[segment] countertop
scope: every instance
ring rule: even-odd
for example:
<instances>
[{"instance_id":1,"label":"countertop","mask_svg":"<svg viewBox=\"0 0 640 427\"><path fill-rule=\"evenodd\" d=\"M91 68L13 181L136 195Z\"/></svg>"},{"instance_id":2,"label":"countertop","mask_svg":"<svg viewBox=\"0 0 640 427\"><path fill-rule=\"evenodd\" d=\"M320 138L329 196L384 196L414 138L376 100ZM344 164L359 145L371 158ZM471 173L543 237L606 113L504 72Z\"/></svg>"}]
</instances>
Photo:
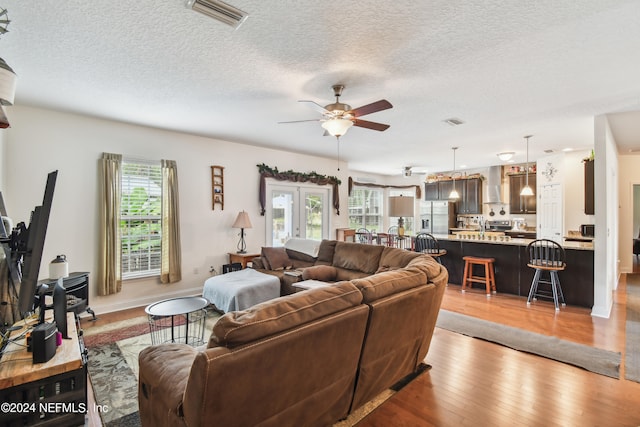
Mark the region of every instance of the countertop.
<instances>
[{"instance_id":1,"label":"countertop","mask_svg":"<svg viewBox=\"0 0 640 427\"><path fill-rule=\"evenodd\" d=\"M505 245L526 246L536 239L515 238L511 238L507 240L489 240L485 235L485 239L471 239L459 238L458 236L450 234L439 234L433 236L439 240L443 240L467 242ZM561 243L561 246L565 249L588 250L593 250L593 242L566 241Z\"/></svg>"}]
</instances>

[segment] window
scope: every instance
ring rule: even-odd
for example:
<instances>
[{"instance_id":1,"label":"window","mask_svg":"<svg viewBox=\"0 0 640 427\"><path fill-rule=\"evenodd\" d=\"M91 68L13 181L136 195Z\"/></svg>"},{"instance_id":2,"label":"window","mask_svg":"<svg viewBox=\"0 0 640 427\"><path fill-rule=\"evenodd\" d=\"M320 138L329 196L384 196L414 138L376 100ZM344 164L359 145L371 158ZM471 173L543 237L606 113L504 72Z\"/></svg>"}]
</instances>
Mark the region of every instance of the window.
<instances>
[{"instance_id":1,"label":"window","mask_svg":"<svg viewBox=\"0 0 640 427\"><path fill-rule=\"evenodd\" d=\"M348 203L349 217L349 227L354 229L363 228L367 228L369 231L384 232L383 228L383 191L380 189L358 188L354 188L351 193Z\"/></svg>"},{"instance_id":2,"label":"window","mask_svg":"<svg viewBox=\"0 0 640 427\"><path fill-rule=\"evenodd\" d=\"M126 279L160 275L161 265L162 221L162 174L160 162L146 162L139 160L131 160L123 159L122 163L121 194L121 222L120 220L122 278Z\"/></svg>"}]
</instances>

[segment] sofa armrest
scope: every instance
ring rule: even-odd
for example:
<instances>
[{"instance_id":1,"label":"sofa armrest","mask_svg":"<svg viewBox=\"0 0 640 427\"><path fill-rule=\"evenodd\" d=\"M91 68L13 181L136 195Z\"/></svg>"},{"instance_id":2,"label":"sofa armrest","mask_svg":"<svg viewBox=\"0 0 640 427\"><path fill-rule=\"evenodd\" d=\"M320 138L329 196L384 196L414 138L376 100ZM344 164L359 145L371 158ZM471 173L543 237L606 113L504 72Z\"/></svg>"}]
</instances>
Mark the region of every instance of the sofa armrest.
<instances>
[{"instance_id":1,"label":"sofa armrest","mask_svg":"<svg viewBox=\"0 0 640 427\"><path fill-rule=\"evenodd\" d=\"M162 344L144 348L139 355L139 377L138 396L142 425L166 425L167 413L180 418L180 414L184 393L191 368L198 351L192 347L185 344Z\"/></svg>"}]
</instances>

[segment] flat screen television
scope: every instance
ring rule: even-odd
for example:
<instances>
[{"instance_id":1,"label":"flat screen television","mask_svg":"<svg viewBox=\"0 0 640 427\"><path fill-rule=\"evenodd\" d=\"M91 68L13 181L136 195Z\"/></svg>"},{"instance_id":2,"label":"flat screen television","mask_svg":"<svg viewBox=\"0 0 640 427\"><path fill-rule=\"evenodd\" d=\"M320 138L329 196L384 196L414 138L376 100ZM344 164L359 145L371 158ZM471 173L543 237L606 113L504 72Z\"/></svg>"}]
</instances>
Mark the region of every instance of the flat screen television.
<instances>
[{"instance_id":1,"label":"flat screen television","mask_svg":"<svg viewBox=\"0 0 640 427\"><path fill-rule=\"evenodd\" d=\"M20 255L17 260L20 265L16 266L20 270L21 274L18 293L18 311L23 318L28 316L34 309L34 305L38 283L38 278L49 218L50 214L58 170L48 173L42 206L36 206L31 215L29 226L26 229L25 235L19 238L20 242L18 244Z\"/></svg>"}]
</instances>

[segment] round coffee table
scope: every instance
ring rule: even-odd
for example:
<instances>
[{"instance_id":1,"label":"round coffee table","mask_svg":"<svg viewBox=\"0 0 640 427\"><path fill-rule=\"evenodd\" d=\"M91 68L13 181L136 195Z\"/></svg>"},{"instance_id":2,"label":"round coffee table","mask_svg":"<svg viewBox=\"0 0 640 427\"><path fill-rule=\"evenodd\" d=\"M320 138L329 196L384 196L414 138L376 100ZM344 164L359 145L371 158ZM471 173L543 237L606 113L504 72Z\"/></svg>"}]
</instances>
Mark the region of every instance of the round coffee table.
<instances>
[{"instance_id":1,"label":"round coffee table","mask_svg":"<svg viewBox=\"0 0 640 427\"><path fill-rule=\"evenodd\" d=\"M165 300L154 303L146 307L145 311L148 315L152 344L171 343L182 342L189 345L196 346L204 344L204 329L206 318L206 307L209 303L205 298L199 297L180 297Z\"/></svg>"}]
</instances>

